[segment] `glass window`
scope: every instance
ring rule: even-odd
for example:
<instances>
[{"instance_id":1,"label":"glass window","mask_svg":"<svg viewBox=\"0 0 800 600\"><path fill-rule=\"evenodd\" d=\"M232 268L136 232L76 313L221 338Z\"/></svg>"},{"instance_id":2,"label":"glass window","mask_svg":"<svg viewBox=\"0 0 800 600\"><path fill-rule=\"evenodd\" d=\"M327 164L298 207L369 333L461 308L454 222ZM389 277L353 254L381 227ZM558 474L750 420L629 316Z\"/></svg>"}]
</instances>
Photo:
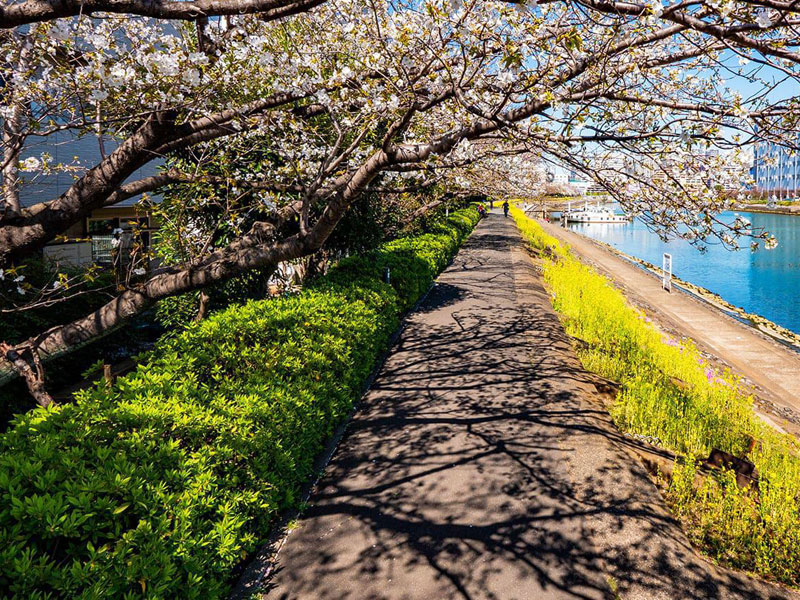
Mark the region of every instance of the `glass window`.
<instances>
[{"instance_id":1,"label":"glass window","mask_svg":"<svg viewBox=\"0 0 800 600\"><path fill-rule=\"evenodd\" d=\"M115 228L119 227L118 223L118 219L90 219L88 223L88 231L90 235L109 235Z\"/></svg>"}]
</instances>

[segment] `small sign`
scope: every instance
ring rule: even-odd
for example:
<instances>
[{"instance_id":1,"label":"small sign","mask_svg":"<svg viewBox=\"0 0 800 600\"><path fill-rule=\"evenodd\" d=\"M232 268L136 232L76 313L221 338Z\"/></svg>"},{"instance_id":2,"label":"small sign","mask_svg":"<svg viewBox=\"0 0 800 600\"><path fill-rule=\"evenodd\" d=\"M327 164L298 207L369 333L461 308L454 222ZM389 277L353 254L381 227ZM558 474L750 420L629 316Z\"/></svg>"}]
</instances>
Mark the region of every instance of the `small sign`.
<instances>
[{"instance_id":1,"label":"small sign","mask_svg":"<svg viewBox=\"0 0 800 600\"><path fill-rule=\"evenodd\" d=\"M672 256L668 253L664 253L662 261L662 288L670 292L671 292L672 268Z\"/></svg>"}]
</instances>

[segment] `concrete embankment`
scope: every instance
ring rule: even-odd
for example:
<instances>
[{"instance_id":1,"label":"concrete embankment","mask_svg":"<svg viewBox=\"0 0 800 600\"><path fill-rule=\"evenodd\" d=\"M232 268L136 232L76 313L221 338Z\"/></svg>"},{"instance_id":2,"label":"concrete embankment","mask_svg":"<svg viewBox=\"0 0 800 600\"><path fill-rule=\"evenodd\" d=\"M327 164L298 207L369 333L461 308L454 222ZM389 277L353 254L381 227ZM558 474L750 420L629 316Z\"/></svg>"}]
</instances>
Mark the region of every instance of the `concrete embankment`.
<instances>
[{"instance_id":1,"label":"concrete embankment","mask_svg":"<svg viewBox=\"0 0 800 600\"><path fill-rule=\"evenodd\" d=\"M676 288L670 293L662 289L660 279L653 273L620 256L607 247L555 224L540 222L548 233L567 243L580 258L614 281L632 303L640 308L666 332L674 336L691 338L702 352L714 362L743 377L756 396L756 409L760 416L779 429L800 435L800 354L780 341L726 313L723 306Z\"/></svg>"},{"instance_id":2,"label":"concrete embankment","mask_svg":"<svg viewBox=\"0 0 800 600\"><path fill-rule=\"evenodd\" d=\"M796 216L800 215L800 205L796 204L785 206L775 206L771 207L765 204L739 204L736 208L737 211L771 214L792 215Z\"/></svg>"}]
</instances>

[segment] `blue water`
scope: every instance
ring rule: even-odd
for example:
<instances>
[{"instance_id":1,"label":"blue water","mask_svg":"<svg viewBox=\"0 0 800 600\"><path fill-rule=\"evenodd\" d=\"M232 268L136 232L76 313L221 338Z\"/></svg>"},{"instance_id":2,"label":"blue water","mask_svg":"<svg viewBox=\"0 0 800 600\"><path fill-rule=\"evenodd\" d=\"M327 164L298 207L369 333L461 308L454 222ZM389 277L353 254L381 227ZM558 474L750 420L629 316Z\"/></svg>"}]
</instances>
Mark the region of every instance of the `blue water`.
<instances>
[{"instance_id":1,"label":"blue water","mask_svg":"<svg viewBox=\"0 0 800 600\"><path fill-rule=\"evenodd\" d=\"M710 245L704 254L685 240L662 241L641 222L636 220L628 224L569 224L571 230L607 243L628 254L661 267L663 252L671 253L673 258L673 272L676 276L714 292L733 305L742 307L748 312L758 314L795 332L800 333L800 216L744 213L740 213L751 220L754 231L763 228L778 238L778 247L772 250L760 249L753 253L747 248L736 251L727 250L719 245ZM729 222L735 217L730 213L723 215Z\"/></svg>"}]
</instances>

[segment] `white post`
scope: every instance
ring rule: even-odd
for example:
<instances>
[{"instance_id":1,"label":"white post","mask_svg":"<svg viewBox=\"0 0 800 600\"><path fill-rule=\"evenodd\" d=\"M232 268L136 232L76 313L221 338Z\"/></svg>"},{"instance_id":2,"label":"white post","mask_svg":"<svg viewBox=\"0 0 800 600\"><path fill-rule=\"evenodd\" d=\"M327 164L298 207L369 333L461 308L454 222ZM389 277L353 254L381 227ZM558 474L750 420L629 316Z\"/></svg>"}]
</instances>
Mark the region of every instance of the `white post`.
<instances>
[{"instance_id":1,"label":"white post","mask_svg":"<svg viewBox=\"0 0 800 600\"><path fill-rule=\"evenodd\" d=\"M662 264L662 286L666 291L671 292L672 269L672 258L671 254L667 253L663 253Z\"/></svg>"}]
</instances>

